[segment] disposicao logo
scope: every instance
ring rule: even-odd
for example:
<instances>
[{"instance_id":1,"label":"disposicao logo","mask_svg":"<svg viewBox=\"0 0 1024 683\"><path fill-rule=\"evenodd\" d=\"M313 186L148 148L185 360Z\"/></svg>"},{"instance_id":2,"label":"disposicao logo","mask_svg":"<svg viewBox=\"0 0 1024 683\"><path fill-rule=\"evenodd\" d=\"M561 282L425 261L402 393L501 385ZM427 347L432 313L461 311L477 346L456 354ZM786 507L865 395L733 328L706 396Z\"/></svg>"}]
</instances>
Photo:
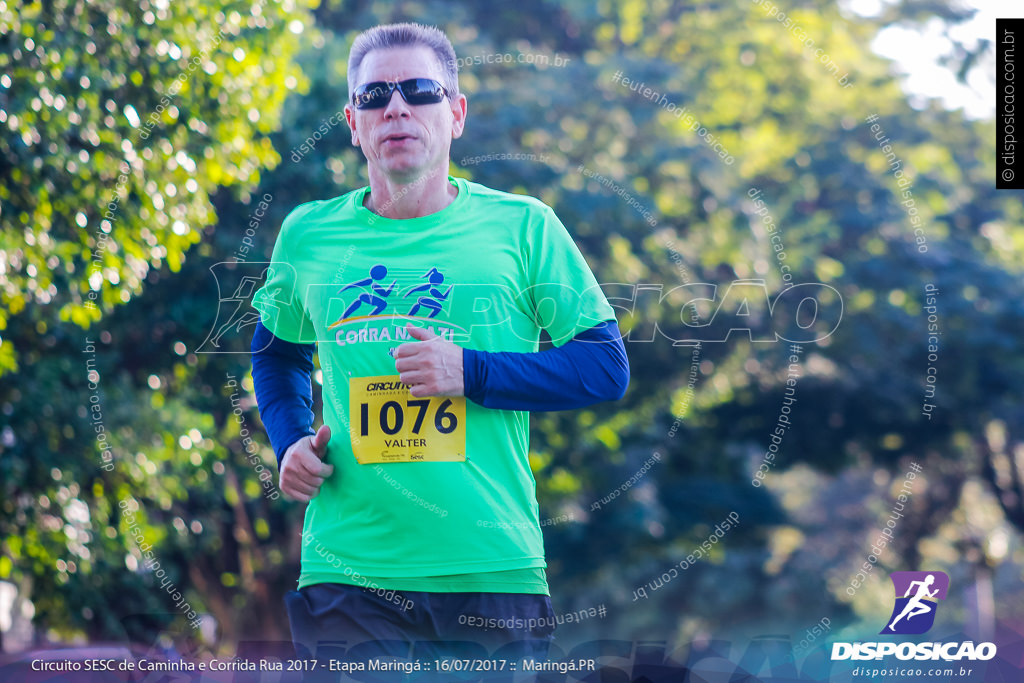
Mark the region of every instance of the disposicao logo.
<instances>
[{"instance_id":1,"label":"disposicao logo","mask_svg":"<svg viewBox=\"0 0 1024 683\"><path fill-rule=\"evenodd\" d=\"M895 588L895 598L892 612L881 635L917 635L925 633L932 628L939 601L946 598L949 586L949 576L942 571L904 571L891 573L890 578ZM974 643L970 641L960 642L836 642L832 644L831 660L880 660L889 655L901 660L933 661L988 660L996 656L997 648L992 642Z\"/></svg>"},{"instance_id":2,"label":"disposicao logo","mask_svg":"<svg viewBox=\"0 0 1024 683\"><path fill-rule=\"evenodd\" d=\"M892 613L886 626L880 633L884 635L892 634L911 635L923 634L932 627L938 605L937 600L945 600L949 585L949 576L941 571L900 571L891 573L890 578L894 585L896 598Z\"/></svg>"}]
</instances>

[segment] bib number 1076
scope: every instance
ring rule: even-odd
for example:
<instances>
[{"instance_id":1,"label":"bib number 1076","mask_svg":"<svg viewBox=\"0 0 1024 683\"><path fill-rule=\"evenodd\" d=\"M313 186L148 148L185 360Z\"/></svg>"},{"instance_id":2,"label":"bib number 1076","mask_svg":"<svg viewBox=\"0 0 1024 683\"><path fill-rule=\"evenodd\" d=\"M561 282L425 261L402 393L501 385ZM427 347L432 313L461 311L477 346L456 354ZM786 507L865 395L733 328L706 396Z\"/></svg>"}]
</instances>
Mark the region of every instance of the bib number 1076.
<instances>
[{"instance_id":1,"label":"bib number 1076","mask_svg":"<svg viewBox=\"0 0 1024 683\"><path fill-rule=\"evenodd\" d=\"M349 385L349 413L351 417L350 433L353 452L359 464L412 462L465 461L466 425L466 397L440 397L418 398L411 394L407 385L395 376L351 377Z\"/></svg>"},{"instance_id":2,"label":"bib number 1076","mask_svg":"<svg viewBox=\"0 0 1024 683\"><path fill-rule=\"evenodd\" d=\"M415 410L410 432L415 435L421 434L424 421L430 409L431 399L413 399L405 402L405 408L399 401L389 400L380 405L376 418L380 431L387 435L395 435L402 431L406 418L406 408ZM448 411L452 404L452 399L445 399L437 408L433 416L433 428L440 434L450 434L458 427L459 421L455 413ZM370 424L370 404L364 401L360 406L360 436L369 436Z\"/></svg>"}]
</instances>

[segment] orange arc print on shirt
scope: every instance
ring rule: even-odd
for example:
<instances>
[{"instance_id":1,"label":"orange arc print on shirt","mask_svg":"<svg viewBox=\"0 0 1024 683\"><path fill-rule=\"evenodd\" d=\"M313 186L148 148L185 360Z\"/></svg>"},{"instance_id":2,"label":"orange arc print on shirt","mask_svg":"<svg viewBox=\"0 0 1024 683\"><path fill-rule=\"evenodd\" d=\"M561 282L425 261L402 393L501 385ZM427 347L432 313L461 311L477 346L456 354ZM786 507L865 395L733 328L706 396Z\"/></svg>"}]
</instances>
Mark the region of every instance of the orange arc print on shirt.
<instances>
[{"instance_id":1,"label":"orange arc print on shirt","mask_svg":"<svg viewBox=\"0 0 1024 683\"><path fill-rule=\"evenodd\" d=\"M421 320L435 325L442 321L439 321L435 318L431 318L423 316L412 316L397 314L389 315L374 315L356 316L344 319L340 319L327 328L332 329L338 326L361 320L390 318L393 320L399 319L408 320ZM462 328L443 321L445 327L454 327L461 330Z\"/></svg>"}]
</instances>

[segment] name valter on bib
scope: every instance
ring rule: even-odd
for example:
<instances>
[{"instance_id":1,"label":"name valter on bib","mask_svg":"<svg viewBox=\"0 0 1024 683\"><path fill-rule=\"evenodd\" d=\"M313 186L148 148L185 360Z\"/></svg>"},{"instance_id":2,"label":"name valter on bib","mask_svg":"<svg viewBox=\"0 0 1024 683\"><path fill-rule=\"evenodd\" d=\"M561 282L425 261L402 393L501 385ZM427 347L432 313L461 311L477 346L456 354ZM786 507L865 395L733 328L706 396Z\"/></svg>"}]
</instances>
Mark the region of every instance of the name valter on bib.
<instances>
[{"instance_id":1,"label":"name valter on bib","mask_svg":"<svg viewBox=\"0 0 1024 683\"><path fill-rule=\"evenodd\" d=\"M359 464L410 462L450 462L465 461L465 434L466 409L465 397L414 397L398 375L352 377L349 382L350 410L350 435L353 452Z\"/></svg>"}]
</instances>

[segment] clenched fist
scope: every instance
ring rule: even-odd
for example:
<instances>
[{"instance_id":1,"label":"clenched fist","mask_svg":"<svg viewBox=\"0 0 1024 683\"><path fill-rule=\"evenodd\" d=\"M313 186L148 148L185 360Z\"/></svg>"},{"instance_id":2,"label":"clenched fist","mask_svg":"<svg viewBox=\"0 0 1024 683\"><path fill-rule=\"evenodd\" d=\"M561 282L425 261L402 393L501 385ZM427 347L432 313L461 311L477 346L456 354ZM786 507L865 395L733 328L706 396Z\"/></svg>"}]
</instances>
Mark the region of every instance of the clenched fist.
<instances>
[{"instance_id":1,"label":"clenched fist","mask_svg":"<svg viewBox=\"0 0 1024 683\"><path fill-rule=\"evenodd\" d=\"M283 457L279 480L281 490L288 496L296 501L307 502L318 495L322 484L333 472L334 466L323 462L331 435L328 425L322 425L315 435L303 437L290 446Z\"/></svg>"},{"instance_id":2,"label":"clenched fist","mask_svg":"<svg viewBox=\"0 0 1024 683\"><path fill-rule=\"evenodd\" d=\"M416 397L441 396L464 396L463 361L462 348L425 329L406 323L410 336L419 341L404 343L395 349L396 368L400 374L401 381L410 386L410 393Z\"/></svg>"}]
</instances>

